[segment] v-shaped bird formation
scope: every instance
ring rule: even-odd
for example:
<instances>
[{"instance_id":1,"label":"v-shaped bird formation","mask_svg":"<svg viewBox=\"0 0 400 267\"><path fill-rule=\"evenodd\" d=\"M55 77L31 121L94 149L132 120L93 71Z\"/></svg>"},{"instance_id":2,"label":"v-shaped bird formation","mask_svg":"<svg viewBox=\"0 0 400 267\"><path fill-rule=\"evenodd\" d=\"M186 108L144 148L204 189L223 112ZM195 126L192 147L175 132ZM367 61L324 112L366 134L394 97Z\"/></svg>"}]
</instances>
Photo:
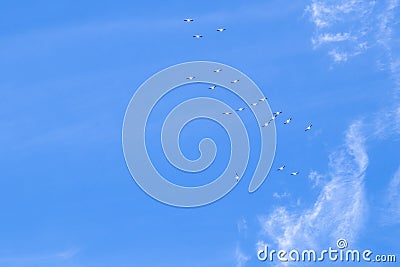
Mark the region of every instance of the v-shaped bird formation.
<instances>
[{"instance_id":1,"label":"v-shaped bird formation","mask_svg":"<svg viewBox=\"0 0 400 267\"><path fill-rule=\"evenodd\" d=\"M268 127L271 123L276 121L277 117L283 113L282 111L277 111L272 113L272 117L267 121L262 124L261 123L261 127ZM251 103L247 103L250 107L254 107L258 106L258 104L266 101L268 99L265 97L263 97ZM283 123L285 125L289 125L292 121L292 117L288 117ZM194 34L192 38L199 39L203 38L203 35L199 34ZM190 18L183 19L186 23L190 23L194 22L194 19ZM309 124L305 129L304 131L307 132L311 130L313 124ZM301 173L298 171L294 171L290 173L290 175L295 176L299 175ZM221 32L223 32L227 30L226 28L221 27L216 29L216 31ZM242 112L247 108L243 107L239 107L235 110L238 112ZM280 172L284 170L286 166L284 165L283 165L276 169ZM240 179L239 175L236 172L234 178L237 183ZM234 79L230 81L233 84L237 84L241 80L237 79ZM224 115L230 115L234 114L230 111L226 111L221 113ZM210 90L214 90L218 87L217 86L212 84L209 88ZM215 69L213 72L218 73L224 70L221 69ZM195 78L194 76L190 76L185 79L192 80Z\"/></svg>"}]
</instances>

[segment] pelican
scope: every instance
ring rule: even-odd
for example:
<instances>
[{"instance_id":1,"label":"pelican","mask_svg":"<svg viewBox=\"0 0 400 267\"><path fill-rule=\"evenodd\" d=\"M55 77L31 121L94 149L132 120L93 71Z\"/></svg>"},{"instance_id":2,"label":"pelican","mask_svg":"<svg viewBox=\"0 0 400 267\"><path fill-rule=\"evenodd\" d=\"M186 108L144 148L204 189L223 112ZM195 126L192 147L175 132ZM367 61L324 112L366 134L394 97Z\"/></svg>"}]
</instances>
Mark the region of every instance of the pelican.
<instances>
[{"instance_id":1,"label":"pelican","mask_svg":"<svg viewBox=\"0 0 400 267\"><path fill-rule=\"evenodd\" d=\"M246 108L240 107L236 110L238 111L242 111Z\"/></svg>"},{"instance_id":2,"label":"pelican","mask_svg":"<svg viewBox=\"0 0 400 267\"><path fill-rule=\"evenodd\" d=\"M285 165L282 166L277 169L278 171L282 171L285 167Z\"/></svg>"},{"instance_id":3,"label":"pelican","mask_svg":"<svg viewBox=\"0 0 400 267\"><path fill-rule=\"evenodd\" d=\"M218 69L214 70L214 72L218 73L222 71L222 69Z\"/></svg>"},{"instance_id":4,"label":"pelican","mask_svg":"<svg viewBox=\"0 0 400 267\"><path fill-rule=\"evenodd\" d=\"M291 122L292 118L287 119L284 123L285 124L289 124Z\"/></svg>"},{"instance_id":5,"label":"pelican","mask_svg":"<svg viewBox=\"0 0 400 267\"><path fill-rule=\"evenodd\" d=\"M185 79L192 80L196 77L192 76L190 76Z\"/></svg>"},{"instance_id":6,"label":"pelican","mask_svg":"<svg viewBox=\"0 0 400 267\"><path fill-rule=\"evenodd\" d=\"M296 172L292 172L291 175L295 176L299 174L299 172L297 170Z\"/></svg>"},{"instance_id":7,"label":"pelican","mask_svg":"<svg viewBox=\"0 0 400 267\"><path fill-rule=\"evenodd\" d=\"M312 124L311 124L304 130L307 131L311 130Z\"/></svg>"},{"instance_id":8,"label":"pelican","mask_svg":"<svg viewBox=\"0 0 400 267\"><path fill-rule=\"evenodd\" d=\"M238 174L236 172L235 177L236 182L238 182L240 178Z\"/></svg>"},{"instance_id":9,"label":"pelican","mask_svg":"<svg viewBox=\"0 0 400 267\"><path fill-rule=\"evenodd\" d=\"M218 28L217 30L218 32L222 32L226 30L225 28Z\"/></svg>"},{"instance_id":10,"label":"pelican","mask_svg":"<svg viewBox=\"0 0 400 267\"><path fill-rule=\"evenodd\" d=\"M183 20L186 22L193 22L194 20L190 18L187 18Z\"/></svg>"},{"instance_id":11,"label":"pelican","mask_svg":"<svg viewBox=\"0 0 400 267\"><path fill-rule=\"evenodd\" d=\"M267 100L267 99L268 98L264 97L260 99L258 100L264 102Z\"/></svg>"},{"instance_id":12,"label":"pelican","mask_svg":"<svg viewBox=\"0 0 400 267\"><path fill-rule=\"evenodd\" d=\"M233 113L231 112L225 112L222 114L227 115L229 115Z\"/></svg>"},{"instance_id":13,"label":"pelican","mask_svg":"<svg viewBox=\"0 0 400 267\"><path fill-rule=\"evenodd\" d=\"M217 86L213 85L209 87L210 90L214 90L216 87Z\"/></svg>"},{"instance_id":14,"label":"pelican","mask_svg":"<svg viewBox=\"0 0 400 267\"><path fill-rule=\"evenodd\" d=\"M198 39L204 37L201 35L193 35L193 37Z\"/></svg>"},{"instance_id":15,"label":"pelican","mask_svg":"<svg viewBox=\"0 0 400 267\"><path fill-rule=\"evenodd\" d=\"M232 83L236 83L240 80L236 79L232 81L230 82Z\"/></svg>"}]
</instances>

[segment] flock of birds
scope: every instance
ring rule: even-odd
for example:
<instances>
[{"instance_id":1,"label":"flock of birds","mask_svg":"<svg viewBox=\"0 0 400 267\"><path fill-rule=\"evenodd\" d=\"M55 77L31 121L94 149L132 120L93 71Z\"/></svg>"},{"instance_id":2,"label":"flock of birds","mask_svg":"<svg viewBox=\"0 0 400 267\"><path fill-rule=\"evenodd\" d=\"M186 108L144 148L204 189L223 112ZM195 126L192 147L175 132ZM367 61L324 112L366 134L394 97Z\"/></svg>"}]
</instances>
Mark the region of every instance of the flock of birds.
<instances>
[{"instance_id":1,"label":"flock of birds","mask_svg":"<svg viewBox=\"0 0 400 267\"><path fill-rule=\"evenodd\" d=\"M194 38L198 39L203 38L203 35L198 34L194 34L196 35L193 35L193 39ZM188 18L184 19L184 21L189 23L195 21L191 18ZM218 28L217 30L218 32L222 32L226 30L225 28Z\"/></svg>"},{"instance_id":2,"label":"flock of birds","mask_svg":"<svg viewBox=\"0 0 400 267\"><path fill-rule=\"evenodd\" d=\"M266 127L278 117L278 115L282 114L284 112L280 111L276 111L278 112L274 112L272 117L266 122L261 125L261 127ZM264 97L262 98L261 98L257 101L250 104L252 106L257 106L259 102L264 102L268 99ZM284 121L285 126L286 125L292 122L292 118L289 118ZM197 34L196 34L192 37L198 39L203 38L203 35ZM309 124L305 129L306 132L311 130L313 124ZM191 18L187 18L183 20L188 23L195 21ZM299 174L301 172L297 171L295 171L290 173L290 175L295 176ZM285 164L277 169L277 171L282 171L286 168ZM240 181L240 176L236 172L235 177L236 182ZM245 108L244 107L240 107L235 110L239 112L245 110ZM208 88L211 90L215 90L217 86L216 85L212 85ZM222 32L226 30L225 28L218 28L217 30L218 32ZM234 84L239 82L239 79L235 79L230 82ZM224 115L230 115L233 113L229 111L227 112L223 112ZM190 76L186 79L191 80L195 79L195 77L194 76ZM222 69L217 69L213 72L218 73L222 71Z\"/></svg>"}]
</instances>

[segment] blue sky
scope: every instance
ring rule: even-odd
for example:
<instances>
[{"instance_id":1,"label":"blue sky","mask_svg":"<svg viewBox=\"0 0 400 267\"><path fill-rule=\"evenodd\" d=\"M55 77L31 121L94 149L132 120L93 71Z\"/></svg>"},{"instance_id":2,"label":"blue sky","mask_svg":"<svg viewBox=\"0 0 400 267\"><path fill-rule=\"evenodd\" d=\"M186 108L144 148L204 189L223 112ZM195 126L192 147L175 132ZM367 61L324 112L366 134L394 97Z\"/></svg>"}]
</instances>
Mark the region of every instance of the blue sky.
<instances>
[{"instance_id":1,"label":"blue sky","mask_svg":"<svg viewBox=\"0 0 400 267\"><path fill-rule=\"evenodd\" d=\"M139 4L132 1L99 1L63 1L9 2L0 4L0 125L0 165L2 170L0 192L0 266L16 267L51 266L118 266L281 266L277 263L258 262L256 252L261 243L276 248L333 248L338 238L347 238L351 248L370 249L379 254L394 254L399 252L400 192L400 68L399 1L329 0L281 1L228 1L168 2L146 1ZM285 112L277 120L277 152L272 170L261 188L253 194L246 192L252 176L245 176L229 195L210 205L191 209L170 207L152 199L135 184L126 166L122 152L121 131L125 110L136 89L153 74L171 65L194 60L216 61L235 67L250 77L268 98L271 109ZM183 132L182 150L189 158L198 156L194 146L201 136L214 136L223 148L228 146L218 126L207 128L200 122ZM226 167L226 149L221 149L218 164L211 170L217 173ZM218 90L218 97L229 102L231 98ZM282 125L285 117L293 117L292 124ZM183 22L187 16L196 20L191 25ZM313 129L305 134L303 129L311 122ZM292 169L301 172L295 177L288 175ZM204 34L201 40L193 39L192 34ZM288 170L277 172L279 165L286 165ZM214 30L220 27L228 29L221 34ZM395 264L370 264L374 266L391 266ZM180 101L176 95L167 101ZM256 166L252 160L248 168ZM249 132L256 126L248 125Z\"/></svg>"}]
</instances>

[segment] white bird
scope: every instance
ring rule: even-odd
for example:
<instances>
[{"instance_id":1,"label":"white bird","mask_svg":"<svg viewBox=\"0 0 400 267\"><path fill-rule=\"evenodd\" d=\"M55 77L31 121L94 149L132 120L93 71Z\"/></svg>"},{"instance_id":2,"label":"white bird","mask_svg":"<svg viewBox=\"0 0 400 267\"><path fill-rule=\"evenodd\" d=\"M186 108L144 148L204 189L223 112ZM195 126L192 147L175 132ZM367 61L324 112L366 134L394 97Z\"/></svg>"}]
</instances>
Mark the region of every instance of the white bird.
<instances>
[{"instance_id":1,"label":"white bird","mask_svg":"<svg viewBox=\"0 0 400 267\"><path fill-rule=\"evenodd\" d=\"M269 120L271 121L275 120L277 116L278 115L273 115L271 119Z\"/></svg>"},{"instance_id":2,"label":"white bird","mask_svg":"<svg viewBox=\"0 0 400 267\"><path fill-rule=\"evenodd\" d=\"M262 125L262 127L266 127L271 123L271 119L270 121L266 122Z\"/></svg>"},{"instance_id":3,"label":"white bird","mask_svg":"<svg viewBox=\"0 0 400 267\"><path fill-rule=\"evenodd\" d=\"M190 76L185 79L192 80L196 77L192 76Z\"/></svg>"},{"instance_id":4,"label":"white bird","mask_svg":"<svg viewBox=\"0 0 400 267\"><path fill-rule=\"evenodd\" d=\"M236 79L232 81L230 82L232 83L236 83L240 80Z\"/></svg>"},{"instance_id":5,"label":"white bird","mask_svg":"<svg viewBox=\"0 0 400 267\"><path fill-rule=\"evenodd\" d=\"M264 102L267 100L267 99L268 98L264 97L260 99L258 100Z\"/></svg>"},{"instance_id":6,"label":"white bird","mask_svg":"<svg viewBox=\"0 0 400 267\"><path fill-rule=\"evenodd\" d=\"M259 103L254 102L256 103L253 103L250 105L255 106Z\"/></svg>"},{"instance_id":7,"label":"white bird","mask_svg":"<svg viewBox=\"0 0 400 267\"><path fill-rule=\"evenodd\" d=\"M291 122L292 118L287 119L284 123L285 124L289 124Z\"/></svg>"},{"instance_id":8,"label":"white bird","mask_svg":"<svg viewBox=\"0 0 400 267\"><path fill-rule=\"evenodd\" d=\"M216 87L217 86L213 85L209 87L210 90L214 90Z\"/></svg>"},{"instance_id":9,"label":"white bird","mask_svg":"<svg viewBox=\"0 0 400 267\"><path fill-rule=\"evenodd\" d=\"M312 124L311 124L304 130L307 131L311 130Z\"/></svg>"},{"instance_id":10,"label":"white bird","mask_svg":"<svg viewBox=\"0 0 400 267\"><path fill-rule=\"evenodd\" d=\"M299 174L299 172L297 170L296 172L292 172L291 175L295 176Z\"/></svg>"},{"instance_id":11,"label":"white bird","mask_svg":"<svg viewBox=\"0 0 400 267\"><path fill-rule=\"evenodd\" d=\"M184 19L185 22L193 22L193 19L189 18Z\"/></svg>"},{"instance_id":12,"label":"white bird","mask_svg":"<svg viewBox=\"0 0 400 267\"><path fill-rule=\"evenodd\" d=\"M225 112L222 114L227 115L229 115L233 113L231 112Z\"/></svg>"},{"instance_id":13,"label":"white bird","mask_svg":"<svg viewBox=\"0 0 400 267\"><path fill-rule=\"evenodd\" d=\"M204 37L201 35L193 35L193 37L198 39Z\"/></svg>"},{"instance_id":14,"label":"white bird","mask_svg":"<svg viewBox=\"0 0 400 267\"><path fill-rule=\"evenodd\" d=\"M282 166L277 169L278 171L282 171L285 167L285 165Z\"/></svg>"},{"instance_id":15,"label":"white bird","mask_svg":"<svg viewBox=\"0 0 400 267\"><path fill-rule=\"evenodd\" d=\"M282 112L280 111L276 111L278 112L274 112L274 116L275 114L276 116L282 114Z\"/></svg>"},{"instance_id":16,"label":"white bird","mask_svg":"<svg viewBox=\"0 0 400 267\"><path fill-rule=\"evenodd\" d=\"M222 71L222 69L218 69L214 70L214 72L218 73Z\"/></svg>"},{"instance_id":17,"label":"white bird","mask_svg":"<svg viewBox=\"0 0 400 267\"><path fill-rule=\"evenodd\" d=\"M222 32L226 30L225 28L218 28L217 30L218 32Z\"/></svg>"},{"instance_id":18,"label":"white bird","mask_svg":"<svg viewBox=\"0 0 400 267\"><path fill-rule=\"evenodd\" d=\"M240 178L238 174L236 172L235 177L236 182L238 182Z\"/></svg>"},{"instance_id":19,"label":"white bird","mask_svg":"<svg viewBox=\"0 0 400 267\"><path fill-rule=\"evenodd\" d=\"M240 107L236 110L238 111L242 111L246 108Z\"/></svg>"}]
</instances>

